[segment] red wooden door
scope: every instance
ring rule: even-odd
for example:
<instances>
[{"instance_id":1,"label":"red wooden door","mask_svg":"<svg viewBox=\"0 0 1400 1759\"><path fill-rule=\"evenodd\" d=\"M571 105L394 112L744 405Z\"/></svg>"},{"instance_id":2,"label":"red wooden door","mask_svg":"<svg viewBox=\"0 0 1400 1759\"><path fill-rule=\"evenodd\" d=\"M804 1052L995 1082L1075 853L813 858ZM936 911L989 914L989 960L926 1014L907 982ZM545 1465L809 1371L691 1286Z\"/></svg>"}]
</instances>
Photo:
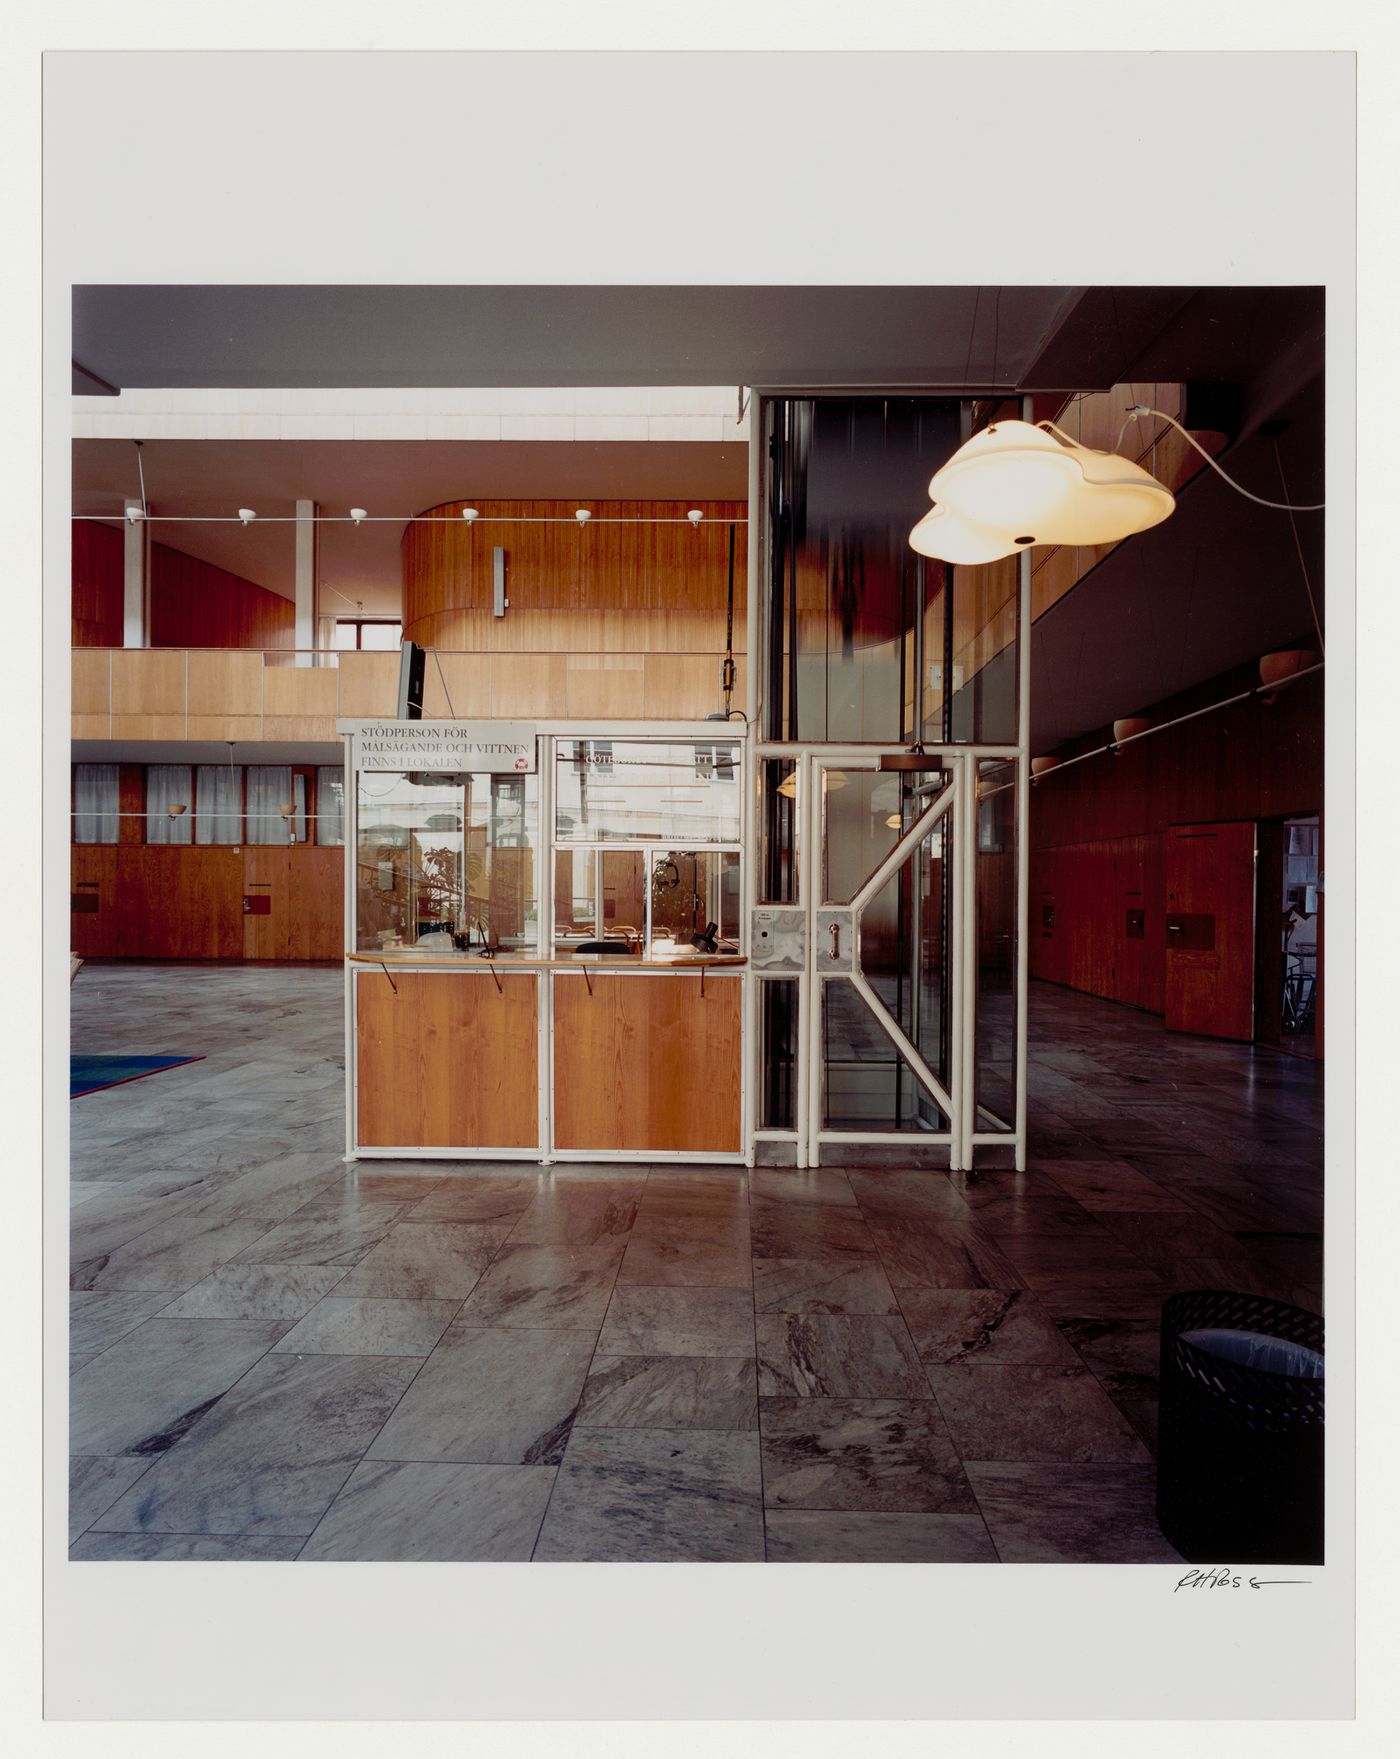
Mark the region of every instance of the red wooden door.
<instances>
[{"instance_id":1,"label":"red wooden door","mask_svg":"<svg viewBox=\"0 0 1400 1759\"><path fill-rule=\"evenodd\" d=\"M1255 823L1251 822L1169 826L1166 837L1165 1016L1167 1029L1245 1041L1253 1039L1255 928Z\"/></svg>"}]
</instances>

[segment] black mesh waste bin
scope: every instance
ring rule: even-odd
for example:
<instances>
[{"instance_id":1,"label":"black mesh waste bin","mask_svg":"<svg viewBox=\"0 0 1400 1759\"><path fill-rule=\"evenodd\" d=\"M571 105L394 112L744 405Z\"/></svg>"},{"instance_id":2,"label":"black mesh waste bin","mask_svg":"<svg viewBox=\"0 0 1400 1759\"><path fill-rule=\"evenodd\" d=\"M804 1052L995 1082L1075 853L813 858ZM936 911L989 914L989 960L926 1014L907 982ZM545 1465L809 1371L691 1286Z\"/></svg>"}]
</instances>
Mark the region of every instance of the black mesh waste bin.
<instances>
[{"instance_id":1,"label":"black mesh waste bin","mask_svg":"<svg viewBox=\"0 0 1400 1759\"><path fill-rule=\"evenodd\" d=\"M1193 1290L1167 1299L1162 1314L1157 1515L1164 1536L1190 1562L1322 1563L1323 1559L1324 1327L1322 1318L1295 1306L1243 1293Z\"/></svg>"}]
</instances>

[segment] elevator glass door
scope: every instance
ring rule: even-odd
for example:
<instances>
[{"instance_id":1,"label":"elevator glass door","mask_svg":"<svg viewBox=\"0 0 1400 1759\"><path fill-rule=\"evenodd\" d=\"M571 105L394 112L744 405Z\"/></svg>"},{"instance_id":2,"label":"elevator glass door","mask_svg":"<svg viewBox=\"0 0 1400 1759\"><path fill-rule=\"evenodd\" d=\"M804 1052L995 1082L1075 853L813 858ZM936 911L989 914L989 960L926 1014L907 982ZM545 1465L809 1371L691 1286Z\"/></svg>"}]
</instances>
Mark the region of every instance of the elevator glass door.
<instances>
[{"instance_id":1,"label":"elevator glass door","mask_svg":"<svg viewBox=\"0 0 1400 1759\"><path fill-rule=\"evenodd\" d=\"M809 978L813 1006L808 1048L808 1142L812 1162L837 1159L839 1145L916 1139L924 1146L947 1145L951 1165L960 1165L964 1036L955 1029L971 999L962 954L965 906L956 865L959 816L965 811L973 779L965 754L948 752L926 771L880 772L877 756L808 758L807 794L811 826Z\"/></svg>"}]
</instances>

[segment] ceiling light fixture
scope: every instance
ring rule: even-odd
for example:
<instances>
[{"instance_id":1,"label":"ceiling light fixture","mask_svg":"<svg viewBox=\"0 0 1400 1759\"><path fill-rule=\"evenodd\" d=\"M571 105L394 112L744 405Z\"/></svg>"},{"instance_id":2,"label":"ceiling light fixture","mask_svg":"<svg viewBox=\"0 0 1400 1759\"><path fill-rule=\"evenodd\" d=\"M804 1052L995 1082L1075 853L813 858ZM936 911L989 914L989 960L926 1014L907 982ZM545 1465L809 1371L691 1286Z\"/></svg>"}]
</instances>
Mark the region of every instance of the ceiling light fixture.
<instances>
[{"instance_id":1,"label":"ceiling light fixture","mask_svg":"<svg viewBox=\"0 0 1400 1759\"><path fill-rule=\"evenodd\" d=\"M1034 545L1095 545L1114 542L1161 523L1175 508L1172 492L1131 460L1082 446L1050 423L996 422L965 443L932 478L928 490L934 505L910 533L910 545L919 553L956 564L971 565L999 560Z\"/></svg>"}]
</instances>

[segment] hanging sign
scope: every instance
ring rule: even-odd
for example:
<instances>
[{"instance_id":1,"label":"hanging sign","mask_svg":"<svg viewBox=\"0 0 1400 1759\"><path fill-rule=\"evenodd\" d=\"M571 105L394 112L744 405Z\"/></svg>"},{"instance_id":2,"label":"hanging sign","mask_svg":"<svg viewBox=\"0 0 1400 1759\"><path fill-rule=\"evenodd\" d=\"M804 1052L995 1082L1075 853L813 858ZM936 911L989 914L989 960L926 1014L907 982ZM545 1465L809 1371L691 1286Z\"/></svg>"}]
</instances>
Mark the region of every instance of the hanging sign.
<instances>
[{"instance_id":1,"label":"hanging sign","mask_svg":"<svg viewBox=\"0 0 1400 1759\"><path fill-rule=\"evenodd\" d=\"M338 731L352 733L352 764L357 771L439 771L489 773L535 773L537 766L537 741L535 724L499 721L395 720L338 722Z\"/></svg>"}]
</instances>

